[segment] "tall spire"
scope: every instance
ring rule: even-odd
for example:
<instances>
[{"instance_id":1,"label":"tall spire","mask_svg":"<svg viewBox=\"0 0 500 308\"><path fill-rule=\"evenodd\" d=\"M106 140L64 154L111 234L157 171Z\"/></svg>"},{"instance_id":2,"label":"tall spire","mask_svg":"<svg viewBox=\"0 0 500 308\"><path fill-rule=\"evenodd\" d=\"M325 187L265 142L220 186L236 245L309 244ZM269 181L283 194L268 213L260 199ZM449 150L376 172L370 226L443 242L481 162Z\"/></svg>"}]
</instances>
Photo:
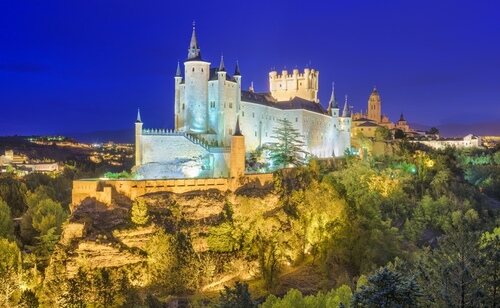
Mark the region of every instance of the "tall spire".
<instances>
[{"instance_id":1,"label":"tall spire","mask_svg":"<svg viewBox=\"0 0 500 308\"><path fill-rule=\"evenodd\" d=\"M181 77L181 75L180 62L178 61L177 65L176 74L175 76L177 77Z\"/></svg>"},{"instance_id":2,"label":"tall spire","mask_svg":"<svg viewBox=\"0 0 500 308\"><path fill-rule=\"evenodd\" d=\"M330 115L332 114L332 109L337 108L338 108L338 104L335 95L335 82L332 82L332 91L330 100L328 105L328 109L327 110Z\"/></svg>"},{"instance_id":3,"label":"tall spire","mask_svg":"<svg viewBox=\"0 0 500 308\"><path fill-rule=\"evenodd\" d=\"M239 63L237 59L236 64L234 76L238 76L242 75L240 73Z\"/></svg>"},{"instance_id":4,"label":"tall spire","mask_svg":"<svg viewBox=\"0 0 500 308\"><path fill-rule=\"evenodd\" d=\"M188 60L201 60L201 55L197 40L195 27L195 23L193 20L193 27L191 39L188 51Z\"/></svg>"},{"instance_id":5,"label":"tall spire","mask_svg":"<svg viewBox=\"0 0 500 308\"><path fill-rule=\"evenodd\" d=\"M233 136L242 136L242 135L239 123L239 115L237 118L235 130L233 134Z\"/></svg>"},{"instance_id":6,"label":"tall spire","mask_svg":"<svg viewBox=\"0 0 500 308\"><path fill-rule=\"evenodd\" d=\"M350 113L348 103L348 97L349 96L345 95L345 102L342 114L342 117L349 117L350 115Z\"/></svg>"},{"instance_id":7,"label":"tall spire","mask_svg":"<svg viewBox=\"0 0 500 308\"><path fill-rule=\"evenodd\" d=\"M221 55L221 58L219 67L219 71L225 71L225 69L223 55Z\"/></svg>"},{"instance_id":8,"label":"tall spire","mask_svg":"<svg viewBox=\"0 0 500 308\"><path fill-rule=\"evenodd\" d=\"M137 116L136 123L142 123L140 112L140 110L138 107Z\"/></svg>"}]
</instances>

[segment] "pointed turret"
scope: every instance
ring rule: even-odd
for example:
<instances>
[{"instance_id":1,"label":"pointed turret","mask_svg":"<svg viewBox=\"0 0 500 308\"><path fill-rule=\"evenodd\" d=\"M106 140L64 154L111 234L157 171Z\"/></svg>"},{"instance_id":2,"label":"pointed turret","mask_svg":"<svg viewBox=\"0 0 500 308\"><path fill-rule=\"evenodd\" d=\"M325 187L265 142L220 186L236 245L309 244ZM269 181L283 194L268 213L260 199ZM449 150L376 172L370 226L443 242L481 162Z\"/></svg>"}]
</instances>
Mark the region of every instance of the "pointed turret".
<instances>
[{"instance_id":1,"label":"pointed turret","mask_svg":"<svg viewBox=\"0 0 500 308\"><path fill-rule=\"evenodd\" d=\"M350 117L350 113L348 103L348 97L349 96L345 95L345 102L342 114L342 117Z\"/></svg>"},{"instance_id":2,"label":"pointed turret","mask_svg":"<svg viewBox=\"0 0 500 308\"><path fill-rule=\"evenodd\" d=\"M192 34L188 51L188 55L187 60L201 60L201 55L197 40L195 28L195 23L193 20L193 27Z\"/></svg>"},{"instance_id":3,"label":"pointed turret","mask_svg":"<svg viewBox=\"0 0 500 308\"><path fill-rule=\"evenodd\" d=\"M181 75L180 62L178 61L177 65L176 74L175 76L177 77L181 77Z\"/></svg>"},{"instance_id":4,"label":"pointed turret","mask_svg":"<svg viewBox=\"0 0 500 308\"><path fill-rule=\"evenodd\" d=\"M234 76L238 76L242 75L240 73L239 63L237 59L235 69Z\"/></svg>"},{"instance_id":5,"label":"pointed turret","mask_svg":"<svg viewBox=\"0 0 500 308\"><path fill-rule=\"evenodd\" d=\"M142 123L140 112L140 110L138 107L137 116L136 123Z\"/></svg>"},{"instance_id":6,"label":"pointed turret","mask_svg":"<svg viewBox=\"0 0 500 308\"><path fill-rule=\"evenodd\" d=\"M249 87L249 91L253 93L254 91L254 85L252 80L251 83Z\"/></svg>"},{"instance_id":7,"label":"pointed turret","mask_svg":"<svg viewBox=\"0 0 500 308\"><path fill-rule=\"evenodd\" d=\"M223 55L221 55L221 58L219 67L219 71L225 71L225 69Z\"/></svg>"},{"instance_id":8,"label":"pointed turret","mask_svg":"<svg viewBox=\"0 0 500 308\"><path fill-rule=\"evenodd\" d=\"M335 95L335 84L333 81L332 86L332 91L330 100L328 105L328 109L327 110L329 115L332 115L332 109L337 108L338 108L338 104Z\"/></svg>"},{"instance_id":9,"label":"pointed turret","mask_svg":"<svg viewBox=\"0 0 500 308\"><path fill-rule=\"evenodd\" d=\"M405 121L403 114L404 113L401 113L399 121Z\"/></svg>"},{"instance_id":10,"label":"pointed turret","mask_svg":"<svg viewBox=\"0 0 500 308\"><path fill-rule=\"evenodd\" d=\"M233 136L242 136L242 135L239 123L239 117L238 115L237 119L234 134L233 132Z\"/></svg>"}]
</instances>

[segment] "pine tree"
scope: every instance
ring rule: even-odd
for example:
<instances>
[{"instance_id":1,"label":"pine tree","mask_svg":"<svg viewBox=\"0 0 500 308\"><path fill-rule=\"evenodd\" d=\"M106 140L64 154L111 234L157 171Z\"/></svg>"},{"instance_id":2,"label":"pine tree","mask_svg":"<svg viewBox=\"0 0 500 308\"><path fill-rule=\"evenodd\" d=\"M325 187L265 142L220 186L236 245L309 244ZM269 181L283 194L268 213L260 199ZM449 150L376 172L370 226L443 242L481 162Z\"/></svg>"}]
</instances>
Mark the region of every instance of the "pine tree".
<instances>
[{"instance_id":1,"label":"pine tree","mask_svg":"<svg viewBox=\"0 0 500 308\"><path fill-rule=\"evenodd\" d=\"M271 137L277 141L268 145L271 160L274 166L280 168L278 167L300 166L304 164L305 158L308 154L304 149L303 137L298 130L294 128L291 122L286 119L278 119L279 126L274 129Z\"/></svg>"},{"instance_id":2,"label":"pine tree","mask_svg":"<svg viewBox=\"0 0 500 308\"><path fill-rule=\"evenodd\" d=\"M352 307L412 307L418 306L418 302L421 295L420 288L416 281L415 277L411 276L406 276L397 271L385 267L380 269L368 278L367 284L360 287L353 296Z\"/></svg>"},{"instance_id":3,"label":"pine tree","mask_svg":"<svg viewBox=\"0 0 500 308\"><path fill-rule=\"evenodd\" d=\"M256 303L252 300L251 295L248 289L248 284L237 281L234 286L234 288L230 288L225 285L224 290L221 294L219 302L219 307L224 308L248 308L257 307Z\"/></svg>"},{"instance_id":4,"label":"pine tree","mask_svg":"<svg viewBox=\"0 0 500 308\"><path fill-rule=\"evenodd\" d=\"M147 205L143 199L139 199L135 200L132 206L131 212L131 216L132 222L138 225L142 225L146 224L149 220Z\"/></svg>"}]
</instances>

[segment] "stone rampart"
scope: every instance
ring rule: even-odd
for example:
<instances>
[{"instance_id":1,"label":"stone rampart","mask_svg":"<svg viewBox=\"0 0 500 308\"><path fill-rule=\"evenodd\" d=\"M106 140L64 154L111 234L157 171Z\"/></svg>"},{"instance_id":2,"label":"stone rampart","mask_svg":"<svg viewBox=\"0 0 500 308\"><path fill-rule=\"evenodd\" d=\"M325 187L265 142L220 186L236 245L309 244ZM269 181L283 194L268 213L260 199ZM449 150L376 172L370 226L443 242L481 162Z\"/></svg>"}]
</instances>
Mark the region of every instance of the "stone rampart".
<instances>
[{"instance_id":1,"label":"stone rampart","mask_svg":"<svg viewBox=\"0 0 500 308\"><path fill-rule=\"evenodd\" d=\"M273 176L270 172L269 174L248 174L238 179L222 178L203 178L181 179L149 180L135 180L119 179L115 180L109 179L85 179L73 181L72 198L72 207L78 206L85 198L94 198L98 201L108 205L113 204L117 199L125 197L132 200L143 195L151 193L162 192L183 193L193 191L216 189L220 191L234 191L244 185L252 185L256 187L262 187L273 182Z\"/></svg>"}]
</instances>

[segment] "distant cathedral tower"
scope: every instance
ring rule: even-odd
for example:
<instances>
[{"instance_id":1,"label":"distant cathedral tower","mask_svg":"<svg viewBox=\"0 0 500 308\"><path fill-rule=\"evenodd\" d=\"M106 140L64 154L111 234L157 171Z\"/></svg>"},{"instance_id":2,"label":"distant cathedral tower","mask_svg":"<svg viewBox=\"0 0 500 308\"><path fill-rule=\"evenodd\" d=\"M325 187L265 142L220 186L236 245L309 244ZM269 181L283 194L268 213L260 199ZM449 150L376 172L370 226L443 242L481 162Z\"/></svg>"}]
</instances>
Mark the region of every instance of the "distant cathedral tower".
<instances>
[{"instance_id":1,"label":"distant cathedral tower","mask_svg":"<svg viewBox=\"0 0 500 308\"><path fill-rule=\"evenodd\" d=\"M381 99L376 87L374 87L368 101L368 107L367 118L371 120L376 121L377 123L381 121Z\"/></svg>"}]
</instances>

